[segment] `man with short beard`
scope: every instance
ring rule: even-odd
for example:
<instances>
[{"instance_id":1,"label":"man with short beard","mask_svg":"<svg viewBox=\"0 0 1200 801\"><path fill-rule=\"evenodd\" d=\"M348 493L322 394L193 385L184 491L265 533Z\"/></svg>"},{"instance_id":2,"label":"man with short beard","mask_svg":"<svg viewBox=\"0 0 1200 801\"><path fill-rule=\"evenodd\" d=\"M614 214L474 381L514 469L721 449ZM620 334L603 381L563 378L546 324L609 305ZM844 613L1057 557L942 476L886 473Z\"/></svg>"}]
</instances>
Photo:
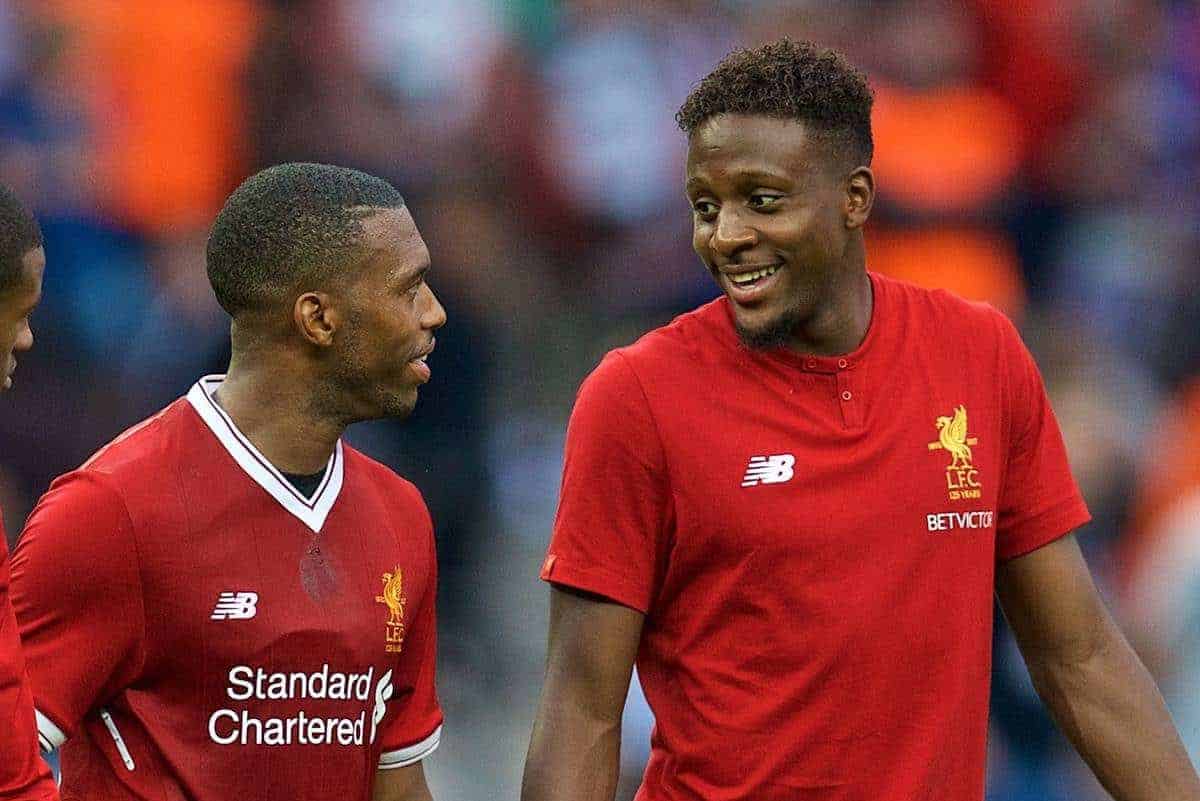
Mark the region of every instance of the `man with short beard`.
<instances>
[{"instance_id":1,"label":"man with short beard","mask_svg":"<svg viewBox=\"0 0 1200 801\"><path fill-rule=\"evenodd\" d=\"M427 361L446 314L426 281L431 257L401 196L385 181L351 169L319 164L285 164L251 176L230 197L214 223L206 249L208 274L217 299L231 316L232 359L226 374L203 377L181 398L101 449L80 468L56 480L31 515L13 562L13 600L23 631L41 737L62 749L63 798L93 801L244 801L430 801L421 761L439 744L442 720L434 684L436 561L432 524L418 489L340 440L345 428L356 421L409 415L431 373Z\"/></svg>"},{"instance_id":2,"label":"man with short beard","mask_svg":"<svg viewBox=\"0 0 1200 801\"><path fill-rule=\"evenodd\" d=\"M39 801L58 798L48 767L41 759L31 693L28 686L18 632L9 598L9 572L7 546L2 519L0 517L0 798L4 801ZM34 345L30 317L40 299L45 262L42 233L34 217L7 187L0 186L0 373L3 391L12 388L16 363L14 352L27 352Z\"/></svg>"},{"instance_id":3,"label":"man with short beard","mask_svg":"<svg viewBox=\"0 0 1200 801\"><path fill-rule=\"evenodd\" d=\"M523 801L612 801L617 778L621 713L634 662L656 723L639 801L983 801L994 594L999 597L1041 698L1106 788L1120 801L1197 801L1200 785L1152 681L1106 612L1071 532L1089 521L1038 371L1011 322L992 308L869 273L863 230L875 197L870 119L872 96L864 76L834 52L786 40L730 54L690 95L677 116L688 137L686 193L692 209L695 250L725 295L606 357L580 390L568 431L560 508L541 576L553 586L546 681L526 766Z\"/></svg>"}]
</instances>

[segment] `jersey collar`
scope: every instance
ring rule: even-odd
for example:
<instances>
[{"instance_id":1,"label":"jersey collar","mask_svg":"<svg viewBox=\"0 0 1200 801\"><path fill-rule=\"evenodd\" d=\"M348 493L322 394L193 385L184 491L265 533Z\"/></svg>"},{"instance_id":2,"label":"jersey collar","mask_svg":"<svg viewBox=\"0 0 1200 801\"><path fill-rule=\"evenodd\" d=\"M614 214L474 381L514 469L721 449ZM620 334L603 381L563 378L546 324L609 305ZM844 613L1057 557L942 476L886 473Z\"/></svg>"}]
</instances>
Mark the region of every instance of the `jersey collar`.
<instances>
[{"instance_id":1,"label":"jersey collar","mask_svg":"<svg viewBox=\"0 0 1200 801\"><path fill-rule=\"evenodd\" d=\"M290 513L315 533L319 533L342 488L344 464L342 443L339 439L325 469L323 478L311 496L306 498L268 461L239 429L213 396L224 380L224 375L208 375L196 382L188 393L187 400L226 450L248 476Z\"/></svg>"}]
</instances>

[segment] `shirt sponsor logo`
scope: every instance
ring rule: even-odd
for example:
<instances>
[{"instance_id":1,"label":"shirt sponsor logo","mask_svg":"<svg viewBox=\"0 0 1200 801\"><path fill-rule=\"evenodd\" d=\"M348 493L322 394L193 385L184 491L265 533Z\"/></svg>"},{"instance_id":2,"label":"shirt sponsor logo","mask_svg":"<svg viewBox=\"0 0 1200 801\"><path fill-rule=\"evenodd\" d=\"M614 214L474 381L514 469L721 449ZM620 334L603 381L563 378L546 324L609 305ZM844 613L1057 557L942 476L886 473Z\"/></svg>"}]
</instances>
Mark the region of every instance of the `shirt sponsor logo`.
<instances>
[{"instance_id":1,"label":"shirt sponsor logo","mask_svg":"<svg viewBox=\"0 0 1200 801\"><path fill-rule=\"evenodd\" d=\"M403 592L401 567L397 566L393 572L384 572L383 577L384 588L382 594L375 597L375 601L386 605L389 612L389 617L386 623L385 642L385 651L391 653L401 653L406 631L404 620L404 614L406 599Z\"/></svg>"},{"instance_id":2,"label":"shirt sponsor logo","mask_svg":"<svg viewBox=\"0 0 1200 801\"><path fill-rule=\"evenodd\" d=\"M319 670L311 673L297 672L272 672L246 665L239 665L229 669L226 695L233 701L250 702L257 711L264 706L253 702L303 700L362 702L361 712L349 715L312 715L303 709L283 717L259 716L246 707L217 709L209 718L208 731L210 739L218 745L255 745L278 746L305 745L365 745L375 742L379 724L386 713L386 704L394 694L391 669L374 681L374 667L358 673L333 671L327 663ZM368 711L371 723L367 729Z\"/></svg>"},{"instance_id":3,"label":"shirt sponsor logo","mask_svg":"<svg viewBox=\"0 0 1200 801\"><path fill-rule=\"evenodd\" d=\"M259 596L254 592L221 592L210 618L214 620L235 620L250 619L256 616L256 606Z\"/></svg>"},{"instance_id":4,"label":"shirt sponsor logo","mask_svg":"<svg viewBox=\"0 0 1200 801\"><path fill-rule=\"evenodd\" d=\"M786 482L793 478L794 472L795 457L791 453L766 456L752 456L749 461L747 469L741 483L741 487L748 487L760 484L770 484Z\"/></svg>"},{"instance_id":5,"label":"shirt sponsor logo","mask_svg":"<svg viewBox=\"0 0 1200 801\"><path fill-rule=\"evenodd\" d=\"M982 510L978 511L956 512L927 514L927 526L929 532L961 530L973 530L988 529L993 526L994 518L994 512L990 510Z\"/></svg>"},{"instance_id":6,"label":"shirt sponsor logo","mask_svg":"<svg viewBox=\"0 0 1200 801\"><path fill-rule=\"evenodd\" d=\"M982 497L982 486L979 479L979 471L974 467L971 447L978 444L978 439L968 435L967 412L962 404L954 409L953 417L941 416L936 418L935 425L938 431L938 441L927 443L929 451L944 450L950 454L951 460L945 472L949 500L977 499Z\"/></svg>"}]
</instances>

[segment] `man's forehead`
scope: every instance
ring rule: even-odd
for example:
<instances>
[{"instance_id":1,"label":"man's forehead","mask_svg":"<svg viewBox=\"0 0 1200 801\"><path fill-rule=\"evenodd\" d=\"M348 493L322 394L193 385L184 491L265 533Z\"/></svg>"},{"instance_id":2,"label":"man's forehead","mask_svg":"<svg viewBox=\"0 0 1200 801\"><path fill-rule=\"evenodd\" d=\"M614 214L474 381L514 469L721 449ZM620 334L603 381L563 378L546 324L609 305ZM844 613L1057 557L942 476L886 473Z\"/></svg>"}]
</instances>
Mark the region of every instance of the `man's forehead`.
<instances>
[{"instance_id":1,"label":"man's forehead","mask_svg":"<svg viewBox=\"0 0 1200 801\"><path fill-rule=\"evenodd\" d=\"M42 285L46 263L44 249L39 246L26 252L22 258L22 278L19 290L32 297L40 298Z\"/></svg>"},{"instance_id":2,"label":"man's forehead","mask_svg":"<svg viewBox=\"0 0 1200 801\"><path fill-rule=\"evenodd\" d=\"M809 163L814 157L813 145L815 140L807 126L802 121L757 115L721 114L705 122L688 139L688 169L690 174L712 164L735 165L741 170L763 170L785 166L791 168Z\"/></svg>"},{"instance_id":3,"label":"man's forehead","mask_svg":"<svg viewBox=\"0 0 1200 801\"><path fill-rule=\"evenodd\" d=\"M427 268L429 263L428 249L407 207L374 210L362 220L363 244L367 250L370 258L383 260L395 274L405 274Z\"/></svg>"}]
</instances>

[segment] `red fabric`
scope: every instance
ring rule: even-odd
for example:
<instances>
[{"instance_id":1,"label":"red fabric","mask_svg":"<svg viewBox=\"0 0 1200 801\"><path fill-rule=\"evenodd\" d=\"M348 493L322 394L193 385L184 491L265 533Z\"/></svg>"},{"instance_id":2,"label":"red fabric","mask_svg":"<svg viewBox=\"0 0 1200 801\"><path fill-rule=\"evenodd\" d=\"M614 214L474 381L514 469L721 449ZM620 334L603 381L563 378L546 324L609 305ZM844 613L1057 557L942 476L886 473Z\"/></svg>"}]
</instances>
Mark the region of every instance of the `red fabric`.
<instances>
[{"instance_id":1,"label":"red fabric","mask_svg":"<svg viewBox=\"0 0 1200 801\"><path fill-rule=\"evenodd\" d=\"M657 721L640 801L687 799L778 801L921 798L925 801L983 799L995 563L1046 544L1088 521L1035 366L1010 322L990 307L872 275L876 302L872 325L861 347L844 357L804 358L788 351L752 352L739 345L725 299L715 301L608 355L581 388L568 431L561 501L543 579L600 594L646 613L637 671ZM970 458L956 458L941 443L936 421L965 408ZM774 457L766 481L754 482L753 457Z\"/></svg>"},{"instance_id":2,"label":"red fabric","mask_svg":"<svg viewBox=\"0 0 1200 801\"><path fill-rule=\"evenodd\" d=\"M215 801L237 798L368 799L380 754L424 741L442 722L434 685L436 567L431 520L416 487L346 446L343 486L319 534L315 534L248 477L185 399L108 445L80 469L56 480L33 513L14 557L14 604L22 624L36 706L69 737L63 749L63 799L189 799ZM269 744L250 723L248 744L215 742L233 737L244 713L256 720L318 718L352 721L307 729L320 741L330 728L334 742L298 743L303 724L282 724L291 744ZM400 653L389 652L389 607L380 601L385 575L399 567L403 576L405 638ZM229 592L258 593L253 618L212 620L219 596ZM258 697L257 672L314 676L327 671L330 678L312 680L311 691L265 679ZM333 688L335 674L358 675L351 698L297 697ZM128 770L99 711L107 709L135 764ZM390 670L393 692L371 743L378 695Z\"/></svg>"},{"instance_id":3,"label":"red fabric","mask_svg":"<svg viewBox=\"0 0 1200 801\"><path fill-rule=\"evenodd\" d=\"M17 626L9 599L9 571L7 547L3 524L0 520L0 798L4 801L49 801L58 797L49 769L41 759L31 693L27 680Z\"/></svg>"}]
</instances>

